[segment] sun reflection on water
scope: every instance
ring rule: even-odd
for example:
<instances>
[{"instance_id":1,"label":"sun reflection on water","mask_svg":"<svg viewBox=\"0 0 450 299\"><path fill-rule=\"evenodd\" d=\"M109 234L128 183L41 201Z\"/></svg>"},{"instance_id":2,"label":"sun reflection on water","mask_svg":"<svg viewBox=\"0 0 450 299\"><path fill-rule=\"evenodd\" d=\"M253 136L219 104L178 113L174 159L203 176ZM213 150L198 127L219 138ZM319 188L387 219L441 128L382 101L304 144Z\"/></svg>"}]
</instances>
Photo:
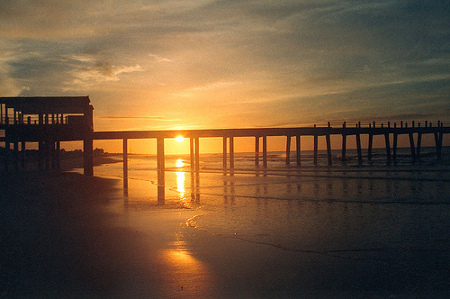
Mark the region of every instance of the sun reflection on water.
<instances>
[{"instance_id":1,"label":"sun reflection on water","mask_svg":"<svg viewBox=\"0 0 450 299\"><path fill-rule=\"evenodd\" d=\"M185 199L185 192L186 194L185 185L185 172L181 171L177 171L176 174L177 186L177 190L179 193L179 194L181 200ZM176 167L178 168L182 168L184 165L182 159L177 159L176 163Z\"/></svg>"}]
</instances>

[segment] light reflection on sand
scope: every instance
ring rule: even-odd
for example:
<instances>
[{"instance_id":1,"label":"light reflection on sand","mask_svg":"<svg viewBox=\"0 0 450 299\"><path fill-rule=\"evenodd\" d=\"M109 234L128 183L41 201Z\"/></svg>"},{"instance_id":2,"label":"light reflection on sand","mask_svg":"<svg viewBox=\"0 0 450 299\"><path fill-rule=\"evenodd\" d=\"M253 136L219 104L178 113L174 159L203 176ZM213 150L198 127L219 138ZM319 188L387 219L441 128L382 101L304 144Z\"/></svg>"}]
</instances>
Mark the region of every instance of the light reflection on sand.
<instances>
[{"instance_id":1,"label":"light reflection on sand","mask_svg":"<svg viewBox=\"0 0 450 299\"><path fill-rule=\"evenodd\" d=\"M164 291L165 297L166 295L203 298L211 295L213 291L212 288L212 273L204 263L193 256L191 252L190 252L182 233L177 233L176 236L177 240L169 243L169 248L162 250L160 256L163 263L165 264L167 271L165 278L161 287Z\"/></svg>"}]
</instances>

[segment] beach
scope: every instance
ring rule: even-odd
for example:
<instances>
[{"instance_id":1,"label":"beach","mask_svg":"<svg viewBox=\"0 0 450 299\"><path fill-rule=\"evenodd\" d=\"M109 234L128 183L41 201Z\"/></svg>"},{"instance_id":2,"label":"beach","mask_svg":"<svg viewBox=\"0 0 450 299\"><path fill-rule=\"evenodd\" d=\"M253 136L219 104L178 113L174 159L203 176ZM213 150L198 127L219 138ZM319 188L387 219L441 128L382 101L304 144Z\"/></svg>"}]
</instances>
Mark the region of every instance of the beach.
<instances>
[{"instance_id":1,"label":"beach","mask_svg":"<svg viewBox=\"0 0 450 299\"><path fill-rule=\"evenodd\" d=\"M96 177L85 177L76 171L59 174L20 173L1 178L1 216L3 224L1 239L1 295L6 298L28 297L37 298L106 298L386 298L447 298L450 294L449 264L450 258L448 165L430 163L415 165L328 168L324 167L278 167L274 161L270 171L250 171L246 166L245 155L237 155L239 169L233 175L203 165L199 174L191 173L186 159L168 158L164 202L158 201L154 158L130 157L128 189L124 190L121 176L121 163L106 163L95 167Z\"/></svg>"}]
</instances>

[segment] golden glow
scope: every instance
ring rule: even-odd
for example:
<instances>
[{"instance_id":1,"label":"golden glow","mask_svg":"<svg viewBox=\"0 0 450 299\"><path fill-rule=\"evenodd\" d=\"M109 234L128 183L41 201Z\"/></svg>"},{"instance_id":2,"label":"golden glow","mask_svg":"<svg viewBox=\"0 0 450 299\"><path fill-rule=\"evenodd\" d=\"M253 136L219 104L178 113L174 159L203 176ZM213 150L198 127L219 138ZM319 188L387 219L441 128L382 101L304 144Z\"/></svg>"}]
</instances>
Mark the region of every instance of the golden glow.
<instances>
[{"instance_id":1,"label":"golden glow","mask_svg":"<svg viewBox=\"0 0 450 299\"><path fill-rule=\"evenodd\" d=\"M177 183L177 190L179 193L180 198L181 200L185 199L185 192L186 194L185 185L185 173L182 171L177 171L176 173L175 171ZM176 163L176 167L178 168L182 168L184 165L182 159L177 159Z\"/></svg>"},{"instance_id":2,"label":"golden glow","mask_svg":"<svg viewBox=\"0 0 450 299\"><path fill-rule=\"evenodd\" d=\"M180 199L184 199L185 197L185 191L186 193L185 186L185 173L183 172L176 172L177 182L177 190L179 193Z\"/></svg>"},{"instance_id":3,"label":"golden glow","mask_svg":"<svg viewBox=\"0 0 450 299\"><path fill-rule=\"evenodd\" d=\"M184 161L183 163L182 159L177 159L176 163L176 167L178 168L182 168L184 165Z\"/></svg>"},{"instance_id":4,"label":"golden glow","mask_svg":"<svg viewBox=\"0 0 450 299\"><path fill-rule=\"evenodd\" d=\"M178 142L182 142L184 139L184 137L180 136L178 136L174 139Z\"/></svg>"}]
</instances>

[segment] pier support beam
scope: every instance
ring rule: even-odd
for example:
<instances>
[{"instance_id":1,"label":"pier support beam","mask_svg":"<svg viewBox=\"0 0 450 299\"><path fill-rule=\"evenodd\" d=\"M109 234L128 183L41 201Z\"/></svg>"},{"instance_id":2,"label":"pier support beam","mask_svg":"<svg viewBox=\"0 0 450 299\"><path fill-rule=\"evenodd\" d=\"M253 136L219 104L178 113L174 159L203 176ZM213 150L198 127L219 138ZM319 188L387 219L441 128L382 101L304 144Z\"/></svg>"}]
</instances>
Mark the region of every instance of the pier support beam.
<instances>
[{"instance_id":1,"label":"pier support beam","mask_svg":"<svg viewBox=\"0 0 450 299\"><path fill-rule=\"evenodd\" d=\"M259 136L256 136L255 139L255 166L258 167L259 167L259 152L260 148L259 143Z\"/></svg>"},{"instance_id":2,"label":"pier support beam","mask_svg":"<svg viewBox=\"0 0 450 299\"><path fill-rule=\"evenodd\" d=\"M190 140L190 166L191 172L194 172L195 168L195 157L194 142L194 138L191 137ZM226 167L226 147L223 153L224 157L225 158L223 158L225 162L224 163L224 170ZM224 141L226 144L226 140L224 137Z\"/></svg>"},{"instance_id":3,"label":"pier support beam","mask_svg":"<svg viewBox=\"0 0 450 299\"><path fill-rule=\"evenodd\" d=\"M227 166L227 137L223 137L223 168L224 172L226 172Z\"/></svg>"},{"instance_id":4,"label":"pier support beam","mask_svg":"<svg viewBox=\"0 0 450 299\"><path fill-rule=\"evenodd\" d=\"M263 167L266 168L267 168L267 136L263 136Z\"/></svg>"},{"instance_id":5,"label":"pier support beam","mask_svg":"<svg viewBox=\"0 0 450 299\"><path fill-rule=\"evenodd\" d=\"M326 136L327 150L328 166L331 166L332 164L332 158L331 145L330 134L326 134Z\"/></svg>"},{"instance_id":6,"label":"pier support beam","mask_svg":"<svg viewBox=\"0 0 450 299\"><path fill-rule=\"evenodd\" d=\"M195 137L194 142L195 140L195 170L198 174L199 170L199 155L200 157L199 150L199 137Z\"/></svg>"},{"instance_id":7,"label":"pier support beam","mask_svg":"<svg viewBox=\"0 0 450 299\"><path fill-rule=\"evenodd\" d=\"M442 150L443 136L442 132L438 132L434 133L435 138L436 152L437 157L439 160L442 156Z\"/></svg>"},{"instance_id":8,"label":"pier support beam","mask_svg":"<svg viewBox=\"0 0 450 299\"><path fill-rule=\"evenodd\" d=\"M398 139L398 135L399 134L395 133L393 135L393 153L392 157L394 161L396 161L397 155L397 149Z\"/></svg>"},{"instance_id":9,"label":"pier support beam","mask_svg":"<svg viewBox=\"0 0 450 299\"><path fill-rule=\"evenodd\" d=\"M290 154L291 140L291 136L287 136L286 145L286 165L290 165Z\"/></svg>"},{"instance_id":10,"label":"pier support beam","mask_svg":"<svg viewBox=\"0 0 450 299\"><path fill-rule=\"evenodd\" d=\"M384 135L385 139L386 155L387 159L387 163L390 163L391 161L390 145L389 134L390 133L385 133Z\"/></svg>"},{"instance_id":11,"label":"pier support beam","mask_svg":"<svg viewBox=\"0 0 450 299\"><path fill-rule=\"evenodd\" d=\"M301 137L302 136L298 135L296 137L296 162L297 166L300 166L301 164Z\"/></svg>"},{"instance_id":12,"label":"pier support beam","mask_svg":"<svg viewBox=\"0 0 450 299\"><path fill-rule=\"evenodd\" d=\"M230 170L233 171L234 169L234 138L232 137L229 138L230 155Z\"/></svg>"},{"instance_id":13,"label":"pier support beam","mask_svg":"<svg viewBox=\"0 0 450 299\"><path fill-rule=\"evenodd\" d=\"M15 171L18 171L19 169L19 146L17 141L13 143L13 162Z\"/></svg>"},{"instance_id":14,"label":"pier support beam","mask_svg":"<svg viewBox=\"0 0 450 299\"><path fill-rule=\"evenodd\" d=\"M83 158L84 162L84 174L89 176L93 176L93 144L92 133L90 133L88 137L84 140L83 144L84 156ZM48 146L45 147L48 148Z\"/></svg>"},{"instance_id":15,"label":"pier support beam","mask_svg":"<svg viewBox=\"0 0 450 299\"><path fill-rule=\"evenodd\" d=\"M420 159L421 144L422 138L422 133L419 132L418 135L417 143L416 152L416 157L419 161Z\"/></svg>"},{"instance_id":16,"label":"pier support beam","mask_svg":"<svg viewBox=\"0 0 450 299\"><path fill-rule=\"evenodd\" d=\"M358 133L356 133L356 142L357 148L358 164L361 165L362 163L362 156L361 141L360 134Z\"/></svg>"},{"instance_id":17,"label":"pier support beam","mask_svg":"<svg viewBox=\"0 0 450 299\"><path fill-rule=\"evenodd\" d=\"M368 140L368 161L371 162L372 160L373 144L373 134L371 133L369 133Z\"/></svg>"},{"instance_id":18,"label":"pier support beam","mask_svg":"<svg viewBox=\"0 0 450 299\"><path fill-rule=\"evenodd\" d=\"M343 125L342 143L342 149L341 160L344 162L346 159L346 139L347 135L345 129L346 131L346 122L344 122Z\"/></svg>"},{"instance_id":19,"label":"pier support beam","mask_svg":"<svg viewBox=\"0 0 450 299\"><path fill-rule=\"evenodd\" d=\"M157 170L158 174L157 179L157 183L158 203L163 204L165 200L165 167L164 138L157 138Z\"/></svg>"},{"instance_id":20,"label":"pier support beam","mask_svg":"<svg viewBox=\"0 0 450 299\"><path fill-rule=\"evenodd\" d=\"M56 144L56 168L59 173L61 170L61 150L60 141L57 141Z\"/></svg>"},{"instance_id":21,"label":"pier support beam","mask_svg":"<svg viewBox=\"0 0 450 299\"><path fill-rule=\"evenodd\" d=\"M341 159L343 162L346 161L346 139L347 135L345 134L346 133L342 134L342 146Z\"/></svg>"},{"instance_id":22,"label":"pier support beam","mask_svg":"<svg viewBox=\"0 0 450 299\"><path fill-rule=\"evenodd\" d=\"M318 135L316 134L314 134L314 165L317 165L318 161ZM313 126L316 127L316 125Z\"/></svg>"},{"instance_id":23,"label":"pier support beam","mask_svg":"<svg viewBox=\"0 0 450 299\"><path fill-rule=\"evenodd\" d=\"M25 168L26 156L26 144L23 140L21 143L20 159L21 165L21 167L24 171L26 167Z\"/></svg>"},{"instance_id":24,"label":"pier support beam","mask_svg":"<svg viewBox=\"0 0 450 299\"><path fill-rule=\"evenodd\" d=\"M10 142L6 140L5 142L4 157L4 169L5 173L9 172L9 164L10 146Z\"/></svg>"},{"instance_id":25,"label":"pier support beam","mask_svg":"<svg viewBox=\"0 0 450 299\"><path fill-rule=\"evenodd\" d=\"M87 126L84 140L83 144L84 154L83 161L84 159L84 174L89 176L93 176L93 106L89 105L90 106L84 110L84 116L86 120ZM46 114L46 122L48 125L48 114Z\"/></svg>"},{"instance_id":26,"label":"pier support beam","mask_svg":"<svg viewBox=\"0 0 450 299\"><path fill-rule=\"evenodd\" d=\"M125 190L128 189L128 141L125 137L123 140L123 185Z\"/></svg>"},{"instance_id":27,"label":"pier support beam","mask_svg":"<svg viewBox=\"0 0 450 299\"><path fill-rule=\"evenodd\" d=\"M415 149L414 140L413 133L409 133L410 148L411 152L412 159L415 160L416 158L415 153Z\"/></svg>"}]
</instances>

